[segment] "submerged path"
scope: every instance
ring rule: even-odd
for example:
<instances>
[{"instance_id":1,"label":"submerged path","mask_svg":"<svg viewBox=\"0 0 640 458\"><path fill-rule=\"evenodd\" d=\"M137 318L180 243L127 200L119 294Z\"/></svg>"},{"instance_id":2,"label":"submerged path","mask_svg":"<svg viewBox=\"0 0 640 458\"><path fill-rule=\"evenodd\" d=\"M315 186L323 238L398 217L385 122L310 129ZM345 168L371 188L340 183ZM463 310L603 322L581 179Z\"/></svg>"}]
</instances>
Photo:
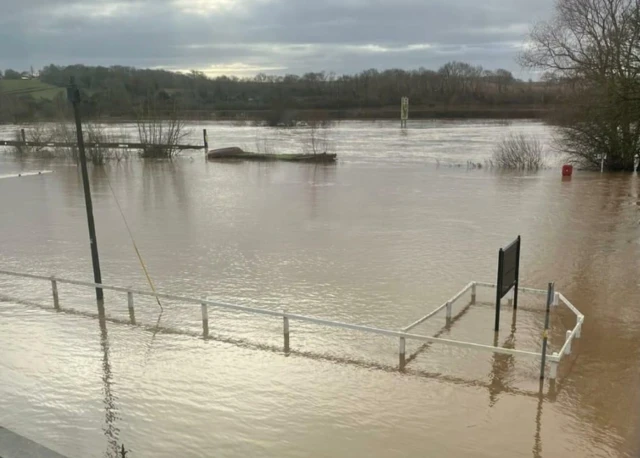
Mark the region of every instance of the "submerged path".
<instances>
[{"instance_id":1,"label":"submerged path","mask_svg":"<svg viewBox=\"0 0 640 458\"><path fill-rule=\"evenodd\" d=\"M43 446L33 441L4 428L0 426L0 458L66 458L66 457Z\"/></svg>"}]
</instances>

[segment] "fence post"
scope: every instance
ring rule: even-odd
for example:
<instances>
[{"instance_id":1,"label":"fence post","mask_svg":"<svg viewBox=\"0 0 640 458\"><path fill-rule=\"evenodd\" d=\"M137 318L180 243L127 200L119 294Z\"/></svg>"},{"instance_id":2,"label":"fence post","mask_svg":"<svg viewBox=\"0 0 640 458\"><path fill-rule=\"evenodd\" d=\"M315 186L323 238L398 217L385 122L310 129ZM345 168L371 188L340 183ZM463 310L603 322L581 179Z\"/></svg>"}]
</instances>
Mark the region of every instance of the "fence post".
<instances>
[{"instance_id":1,"label":"fence post","mask_svg":"<svg viewBox=\"0 0 640 458\"><path fill-rule=\"evenodd\" d=\"M581 332L583 321L583 317L578 317L579 324L576 331L575 336L576 338L580 338L581 336Z\"/></svg>"},{"instance_id":2,"label":"fence post","mask_svg":"<svg viewBox=\"0 0 640 458\"><path fill-rule=\"evenodd\" d=\"M207 304L203 303L201 305L202 318L203 332L203 337L206 337L205 338L209 336L209 330L208 311Z\"/></svg>"},{"instance_id":3,"label":"fence post","mask_svg":"<svg viewBox=\"0 0 640 458\"><path fill-rule=\"evenodd\" d=\"M57 281L52 277L51 279L52 291L54 307L56 310L60 310L59 299L59 297L57 285Z\"/></svg>"},{"instance_id":4,"label":"fence post","mask_svg":"<svg viewBox=\"0 0 640 458\"><path fill-rule=\"evenodd\" d=\"M289 319L286 314L285 311L282 311L283 317L283 323L284 345L284 351L289 353L290 349L290 342L289 323Z\"/></svg>"},{"instance_id":5,"label":"fence post","mask_svg":"<svg viewBox=\"0 0 640 458\"><path fill-rule=\"evenodd\" d=\"M21 135L22 141L26 143L26 137L25 130L23 127L21 130Z\"/></svg>"},{"instance_id":6,"label":"fence post","mask_svg":"<svg viewBox=\"0 0 640 458\"><path fill-rule=\"evenodd\" d=\"M207 129L203 129L203 136L205 153L205 157L207 156L208 150L208 142Z\"/></svg>"},{"instance_id":7,"label":"fence post","mask_svg":"<svg viewBox=\"0 0 640 458\"><path fill-rule=\"evenodd\" d=\"M555 293L554 295L553 302L552 306L557 307L559 304L559 293Z\"/></svg>"},{"instance_id":8,"label":"fence post","mask_svg":"<svg viewBox=\"0 0 640 458\"><path fill-rule=\"evenodd\" d=\"M406 340L404 337L400 337L399 340L399 369L402 371L405 367L406 362L405 355Z\"/></svg>"},{"instance_id":9,"label":"fence post","mask_svg":"<svg viewBox=\"0 0 640 458\"><path fill-rule=\"evenodd\" d=\"M134 306L133 292L129 291L127 292L128 302L128 307L131 325L135 325L136 323Z\"/></svg>"},{"instance_id":10,"label":"fence post","mask_svg":"<svg viewBox=\"0 0 640 458\"><path fill-rule=\"evenodd\" d=\"M451 302L447 302L446 307L446 317L447 321L451 320L452 318L452 304Z\"/></svg>"},{"instance_id":11,"label":"fence post","mask_svg":"<svg viewBox=\"0 0 640 458\"><path fill-rule=\"evenodd\" d=\"M471 304L475 304L476 302L476 282L473 282L472 288L471 291Z\"/></svg>"},{"instance_id":12,"label":"fence post","mask_svg":"<svg viewBox=\"0 0 640 458\"><path fill-rule=\"evenodd\" d=\"M566 339L568 342L568 343L566 347L565 352L566 355L570 355L572 350L571 345L572 347L572 343L570 339L569 341L571 334L571 330L567 330L566 333Z\"/></svg>"}]
</instances>

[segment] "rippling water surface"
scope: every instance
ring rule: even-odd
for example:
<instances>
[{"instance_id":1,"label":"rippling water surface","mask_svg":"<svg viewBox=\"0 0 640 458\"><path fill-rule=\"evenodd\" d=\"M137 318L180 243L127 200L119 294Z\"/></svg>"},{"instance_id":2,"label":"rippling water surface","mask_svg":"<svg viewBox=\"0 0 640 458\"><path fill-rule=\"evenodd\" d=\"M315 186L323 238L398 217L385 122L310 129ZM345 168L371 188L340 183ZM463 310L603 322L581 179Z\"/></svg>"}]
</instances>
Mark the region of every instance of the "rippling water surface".
<instances>
[{"instance_id":1,"label":"rippling water surface","mask_svg":"<svg viewBox=\"0 0 640 458\"><path fill-rule=\"evenodd\" d=\"M282 320L211 309L209 315L212 340L201 339L200 307L165 300L163 315L154 301L136 296L137 327L129 325L126 295L106 292L107 322L97 320L93 290L60 284L61 313L53 312L49 283L0 276L0 424L70 457L112 457L115 444L125 444L133 457L260 456L306 457L365 456L536 457L635 456L638 446L640 299L640 182L636 176L578 173L564 182L556 168L533 174L507 173L467 167L466 162L484 163L498 138L510 131L528 132L550 145L551 131L539 123L421 122L402 132L395 123L344 122L327 131L340 160L334 165L235 163L206 163L198 151L169 162L121 162L90 170L104 283L149 289L117 207L117 197L158 290L398 330L447 300L471 280L494 281L497 250L519 234L523 237L522 284L543 289L550 280L587 316L582 336L560 367L558 382L539 391L536 362L451 347L406 344L410 361L404 374L397 370L397 340L291 322L291 354L282 353ZM0 160L0 175L26 170L52 169L52 175L0 179L0 268L91 281L92 273L79 168L66 162L21 161L5 154ZM191 141L198 142L207 127L211 146L266 144L280 152L300 152L308 134L305 129L281 130L212 124L195 126ZM419 333L493 345L491 296L486 293L477 306L453 310L461 316L445 331L443 315L415 329ZM499 344L539 352L544 308L538 297L525 295L515 320L510 309L504 309ZM576 318L559 308L552 319L551 349L557 351ZM12 136L9 128L1 128L0 139ZM115 127L123 135L131 126Z\"/></svg>"}]
</instances>

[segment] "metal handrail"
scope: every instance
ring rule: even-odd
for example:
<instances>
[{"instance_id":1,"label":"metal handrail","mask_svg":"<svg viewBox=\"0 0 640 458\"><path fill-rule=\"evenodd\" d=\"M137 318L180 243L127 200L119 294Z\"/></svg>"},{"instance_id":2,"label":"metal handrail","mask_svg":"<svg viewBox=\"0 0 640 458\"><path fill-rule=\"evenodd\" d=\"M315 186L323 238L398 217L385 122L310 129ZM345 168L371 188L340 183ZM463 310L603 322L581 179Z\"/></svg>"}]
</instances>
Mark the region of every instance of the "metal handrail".
<instances>
[{"instance_id":1,"label":"metal handrail","mask_svg":"<svg viewBox=\"0 0 640 458\"><path fill-rule=\"evenodd\" d=\"M404 341L407 339L485 351L509 355L529 357L538 360L542 357L541 353L511 349L494 346L410 333L408 331L436 314L446 307L449 307L470 289L475 293L475 286L496 287L487 283L471 282L451 299L422 318L399 331L337 321L297 314L252 307L204 299L134 289L126 287L101 284L41 275L0 270L1 275L47 281L52 283L55 307L59 309L57 283L101 289L123 293L127 293L129 301L129 308L133 318L133 294L187 303L199 304L202 308L203 327L205 336L208 335L208 317L207 306L223 308L260 315L282 318L284 322L285 348L288 349L289 337L289 320L295 320L330 327L347 329L400 339L400 347L401 365L404 358ZM558 362L564 353L567 345L579 332L584 316L571 305L570 309L579 313L579 321L565 343L562 351L549 357L550 362ZM537 292L542 291L529 288L519 288L524 291ZM560 299L565 303L570 304L564 296L560 295Z\"/></svg>"}]
</instances>

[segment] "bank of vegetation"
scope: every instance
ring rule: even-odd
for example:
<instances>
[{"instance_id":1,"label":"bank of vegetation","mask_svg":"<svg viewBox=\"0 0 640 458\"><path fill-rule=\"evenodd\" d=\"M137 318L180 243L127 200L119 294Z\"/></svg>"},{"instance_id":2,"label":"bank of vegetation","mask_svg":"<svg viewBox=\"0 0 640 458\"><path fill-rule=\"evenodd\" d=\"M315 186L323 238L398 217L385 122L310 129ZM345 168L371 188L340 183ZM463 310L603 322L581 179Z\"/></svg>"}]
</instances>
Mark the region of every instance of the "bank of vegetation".
<instances>
[{"instance_id":1,"label":"bank of vegetation","mask_svg":"<svg viewBox=\"0 0 640 458\"><path fill-rule=\"evenodd\" d=\"M50 64L34 75L5 69L0 82L0 122L23 122L56 118L65 96L64 89L73 75L83 95L83 114L92 118L134 120L139 106L151 97L160 107L178 104L188 119L259 119L270 125L287 124L297 119L306 119L320 111L329 119L377 119L398 117L400 97L410 97L412 118L528 118L543 116L559 99L561 90L554 82L520 81L505 69L491 70L461 62L451 62L436 70L422 69L408 71L397 69L381 71L370 69L354 75L338 75L324 72L279 76L260 74L253 78L220 77L212 78L195 71L188 74L117 66L107 68L77 65L63 67Z\"/></svg>"},{"instance_id":2,"label":"bank of vegetation","mask_svg":"<svg viewBox=\"0 0 640 458\"><path fill-rule=\"evenodd\" d=\"M566 88L553 115L553 122L557 126L558 148L574 162L583 167L598 168L603 164L606 169L613 171L634 171L634 162L640 151L640 0L557 0L555 14L550 20L537 24L531 33L529 43L521 57L522 65L545 72L545 79L554 80Z\"/></svg>"}]
</instances>

